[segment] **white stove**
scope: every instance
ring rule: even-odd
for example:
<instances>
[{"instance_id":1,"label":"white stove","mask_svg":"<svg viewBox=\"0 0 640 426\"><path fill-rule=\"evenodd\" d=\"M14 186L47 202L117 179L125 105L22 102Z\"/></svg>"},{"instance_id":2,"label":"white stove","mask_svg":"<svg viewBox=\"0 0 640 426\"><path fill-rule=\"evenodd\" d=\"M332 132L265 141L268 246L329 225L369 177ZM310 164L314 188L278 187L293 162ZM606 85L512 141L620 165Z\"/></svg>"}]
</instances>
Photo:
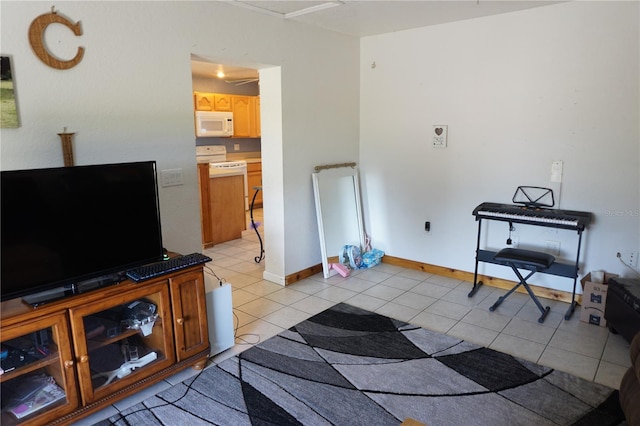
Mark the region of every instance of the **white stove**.
<instances>
[{"instance_id":1,"label":"white stove","mask_svg":"<svg viewBox=\"0 0 640 426\"><path fill-rule=\"evenodd\" d=\"M209 163L209 174L211 178L225 177L227 176L242 175L244 179L244 192L245 210L249 210L248 195L247 164L245 160L233 161L227 161L227 154L226 147L221 145L210 145L206 146L196 146L196 153L197 163Z\"/></svg>"},{"instance_id":2,"label":"white stove","mask_svg":"<svg viewBox=\"0 0 640 426\"><path fill-rule=\"evenodd\" d=\"M196 146L196 154L198 163L221 163L227 161L226 156L227 154L226 147L222 145L209 145L205 146Z\"/></svg>"}]
</instances>

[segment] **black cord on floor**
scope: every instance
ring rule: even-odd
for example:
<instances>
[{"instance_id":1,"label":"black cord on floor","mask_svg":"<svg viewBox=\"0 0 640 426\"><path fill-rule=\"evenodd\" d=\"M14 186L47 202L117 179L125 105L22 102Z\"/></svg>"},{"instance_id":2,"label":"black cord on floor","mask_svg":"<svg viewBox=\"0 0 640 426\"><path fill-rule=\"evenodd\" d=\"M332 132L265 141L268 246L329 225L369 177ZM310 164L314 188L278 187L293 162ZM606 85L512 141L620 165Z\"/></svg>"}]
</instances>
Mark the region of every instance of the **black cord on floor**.
<instances>
[{"instance_id":1,"label":"black cord on floor","mask_svg":"<svg viewBox=\"0 0 640 426\"><path fill-rule=\"evenodd\" d=\"M198 372L196 376L191 380L183 394L177 399L175 401L169 402L151 407L145 407L129 413L125 414L121 412L117 413L118 418L115 422L107 419L109 426L116 426L120 421L124 421L129 426L133 426L127 419L127 417L144 411L149 411L156 408L168 406L173 406L185 397L192 388L193 384L213 361L213 358L218 354L208 357L202 370ZM261 341L259 334L247 333L240 335L237 334L239 326L239 318L233 310L233 315L235 319L234 334L234 344L243 345L258 345ZM212 274L214 275L221 285L226 281L226 279L218 277L212 269L205 265L204 267ZM255 343L247 341L244 337L253 336L257 338ZM235 342L237 338L241 342Z\"/></svg>"},{"instance_id":2,"label":"black cord on floor","mask_svg":"<svg viewBox=\"0 0 640 426\"><path fill-rule=\"evenodd\" d=\"M130 426L134 426L126 418L130 416L144 411L149 411L153 409L167 406L171 405L172 406L184 398L192 388L193 383L196 381L205 370L208 365L212 360L215 356L211 356L207 358L206 363L202 370L198 372L196 376L191 380L183 394L177 399L171 402L165 402L164 404L156 405L152 407L145 407L129 413L125 414L121 412L117 413L118 419L114 421L111 421L110 418L106 419L109 423L110 426L114 426L118 425L118 422L123 421ZM140 402L141 405L144 402Z\"/></svg>"},{"instance_id":3,"label":"black cord on floor","mask_svg":"<svg viewBox=\"0 0 640 426\"><path fill-rule=\"evenodd\" d=\"M221 285L227 282L225 278L221 278L217 276L217 275L213 270L212 268L205 264L204 266L204 270L205 269L209 272L216 278L219 283L220 287Z\"/></svg>"},{"instance_id":4,"label":"black cord on floor","mask_svg":"<svg viewBox=\"0 0 640 426\"><path fill-rule=\"evenodd\" d=\"M238 339L242 341L242 343L238 343L236 344L247 345L255 345L261 342L260 335L252 333L247 333L240 335L237 334L237 333L239 326L239 319L236 313L234 311L233 313L234 317L236 320L236 325L234 328L234 339ZM257 337L257 341L254 343L245 340L244 336L253 336Z\"/></svg>"}]
</instances>

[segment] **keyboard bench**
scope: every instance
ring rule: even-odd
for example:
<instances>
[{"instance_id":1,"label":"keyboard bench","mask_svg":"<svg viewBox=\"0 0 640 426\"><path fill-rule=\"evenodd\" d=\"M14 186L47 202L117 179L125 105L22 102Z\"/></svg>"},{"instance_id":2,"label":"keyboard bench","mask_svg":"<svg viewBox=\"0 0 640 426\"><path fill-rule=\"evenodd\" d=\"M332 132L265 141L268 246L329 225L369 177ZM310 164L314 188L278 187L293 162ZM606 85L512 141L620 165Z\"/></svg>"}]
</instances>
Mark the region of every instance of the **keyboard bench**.
<instances>
[{"instance_id":1,"label":"keyboard bench","mask_svg":"<svg viewBox=\"0 0 640 426\"><path fill-rule=\"evenodd\" d=\"M516 285L503 296L502 296L490 307L490 311L494 311L503 301L521 286L523 286L538 308L541 312L541 316L538 320L539 324L543 322L550 310L549 306L543 307L539 300L526 281L528 279L537 272L544 272L553 265L555 261L555 257L549 254L535 251L511 248L504 248L494 255L494 260L512 268L519 280L518 284ZM524 278L518 269L524 269L531 272Z\"/></svg>"}]
</instances>

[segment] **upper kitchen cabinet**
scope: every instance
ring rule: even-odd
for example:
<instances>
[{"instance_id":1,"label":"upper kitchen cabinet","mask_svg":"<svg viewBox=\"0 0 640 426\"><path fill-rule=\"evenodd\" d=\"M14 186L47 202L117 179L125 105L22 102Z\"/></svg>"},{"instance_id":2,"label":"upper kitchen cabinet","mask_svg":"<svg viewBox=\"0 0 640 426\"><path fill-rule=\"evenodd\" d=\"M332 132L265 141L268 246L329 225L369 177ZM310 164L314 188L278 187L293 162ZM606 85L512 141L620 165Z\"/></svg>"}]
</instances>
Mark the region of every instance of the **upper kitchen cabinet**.
<instances>
[{"instance_id":1,"label":"upper kitchen cabinet","mask_svg":"<svg viewBox=\"0 0 640 426\"><path fill-rule=\"evenodd\" d=\"M214 111L221 111L232 112L232 99L231 95L223 94L214 94Z\"/></svg>"},{"instance_id":2,"label":"upper kitchen cabinet","mask_svg":"<svg viewBox=\"0 0 640 426\"><path fill-rule=\"evenodd\" d=\"M252 98L254 103L255 121L254 119L256 132L257 137L261 137L261 130L260 103L260 96L256 96Z\"/></svg>"},{"instance_id":3,"label":"upper kitchen cabinet","mask_svg":"<svg viewBox=\"0 0 640 426\"><path fill-rule=\"evenodd\" d=\"M228 112L232 111L232 96L228 94L198 92L194 92L194 105L196 111L224 111Z\"/></svg>"},{"instance_id":4,"label":"upper kitchen cabinet","mask_svg":"<svg viewBox=\"0 0 640 426\"><path fill-rule=\"evenodd\" d=\"M220 111L233 112L234 130L233 137L248 138L257 138L261 137L260 113L260 96L239 95L199 92L194 93L194 107L196 111Z\"/></svg>"},{"instance_id":5,"label":"upper kitchen cabinet","mask_svg":"<svg viewBox=\"0 0 640 426\"><path fill-rule=\"evenodd\" d=\"M259 108L260 106L259 97L253 96L244 96L232 95L232 107L234 123L234 137L246 137L251 138L260 137L260 121Z\"/></svg>"}]
</instances>

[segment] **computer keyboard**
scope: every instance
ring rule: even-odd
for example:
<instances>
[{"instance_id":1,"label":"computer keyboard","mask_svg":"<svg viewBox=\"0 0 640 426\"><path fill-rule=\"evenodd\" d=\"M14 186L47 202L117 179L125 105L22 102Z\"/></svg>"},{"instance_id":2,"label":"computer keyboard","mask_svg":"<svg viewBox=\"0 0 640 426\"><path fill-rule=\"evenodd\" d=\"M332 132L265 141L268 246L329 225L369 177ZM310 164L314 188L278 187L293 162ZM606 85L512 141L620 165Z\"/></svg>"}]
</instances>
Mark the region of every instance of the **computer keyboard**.
<instances>
[{"instance_id":1,"label":"computer keyboard","mask_svg":"<svg viewBox=\"0 0 640 426\"><path fill-rule=\"evenodd\" d=\"M167 260L141 266L127 271L126 274L128 278L136 282L139 282L167 274L172 272L208 262L212 260L211 258L200 253L193 253L191 254L178 256Z\"/></svg>"}]
</instances>

